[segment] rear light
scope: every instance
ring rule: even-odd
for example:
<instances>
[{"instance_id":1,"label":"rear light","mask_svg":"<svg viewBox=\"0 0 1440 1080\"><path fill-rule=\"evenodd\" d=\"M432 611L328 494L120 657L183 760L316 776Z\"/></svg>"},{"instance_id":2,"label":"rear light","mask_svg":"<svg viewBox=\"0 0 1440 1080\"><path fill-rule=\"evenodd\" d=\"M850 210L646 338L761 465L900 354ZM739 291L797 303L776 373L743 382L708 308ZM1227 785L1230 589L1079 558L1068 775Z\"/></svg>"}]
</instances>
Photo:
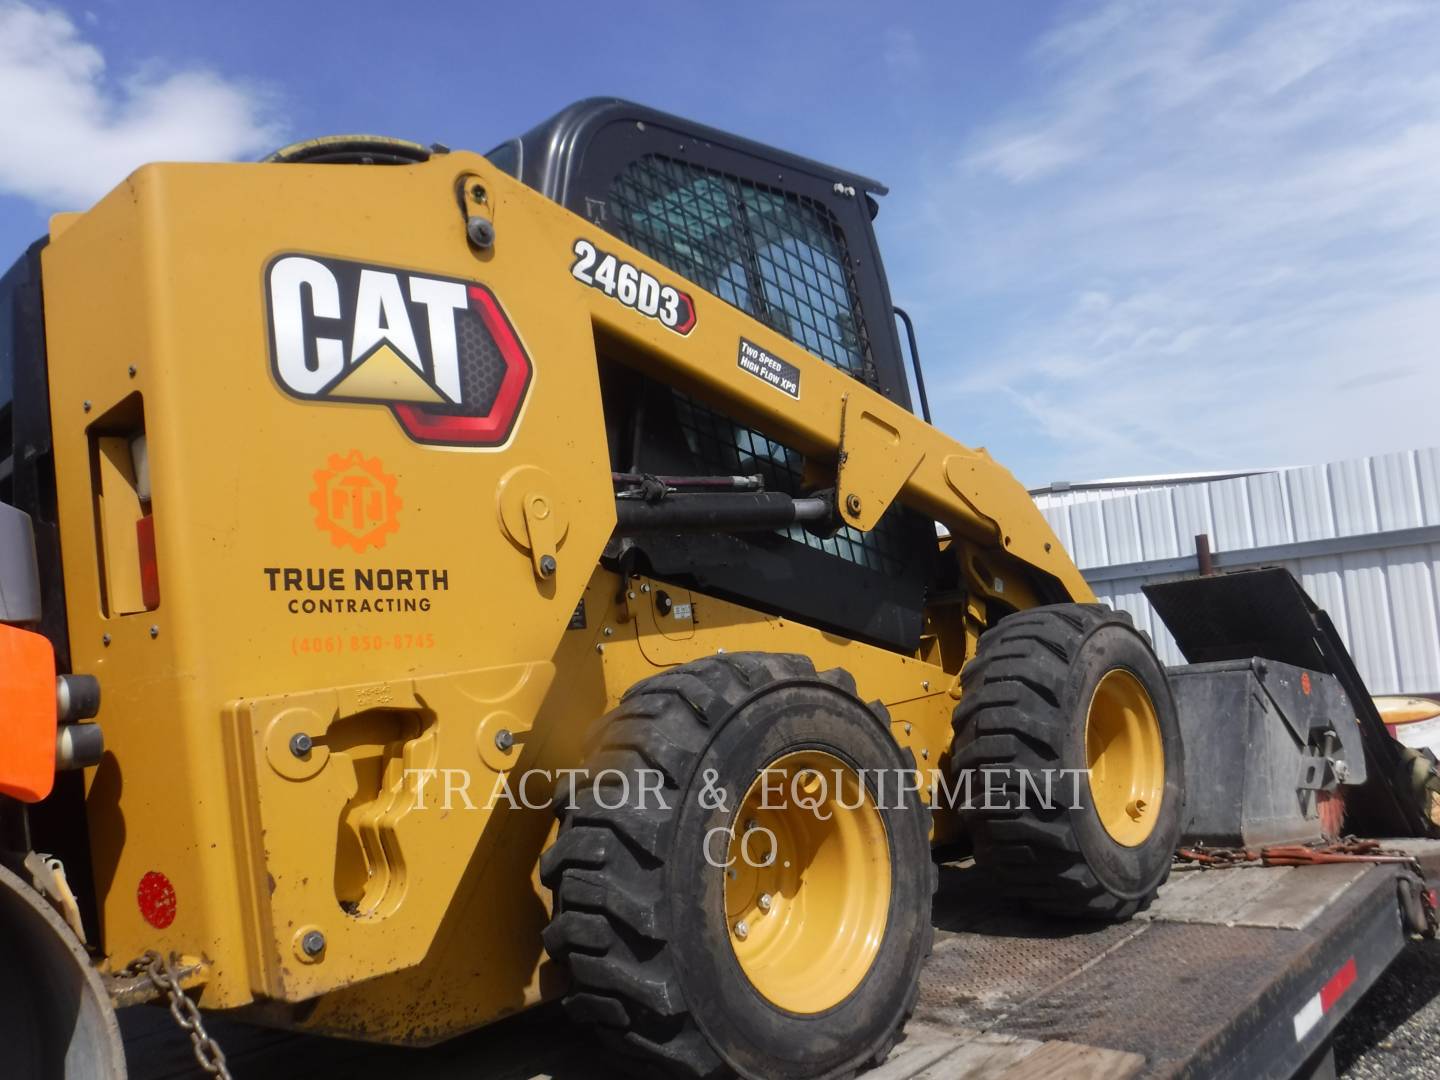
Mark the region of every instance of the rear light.
<instances>
[{"instance_id":1,"label":"rear light","mask_svg":"<svg viewBox=\"0 0 1440 1080\"><path fill-rule=\"evenodd\" d=\"M150 511L151 489L147 439L143 431L129 441L136 492L143 515L136 523L137 547L140 571L141 598L146 611L152 611L159 607L160 599L158 569L153 515Z\"/></svg>"},{"instance_id":2,"label":"rear light","mask_svg":"<svg viewBox=\"0 0 1440 1080\"><path fill-rule=\"evenodd\" d=\"M152 611L159 607L160 599L158 569L155 540L154 519L152 514L147 513L136 522L137 544L140 572L141 599L146 611Z\"/></svg>"},{"instance_id":3,"label":"rear light","mask_svg":"<svg viewBox=\"0 0 1440 1080\"><path fill-rule=\"evenodd\" d=\"M142 396L134 392L89 425L101 576L103 609L108 617L154 611L160 604L157 540L152 508L151 475Z\"/></svg>"}]
</instances>

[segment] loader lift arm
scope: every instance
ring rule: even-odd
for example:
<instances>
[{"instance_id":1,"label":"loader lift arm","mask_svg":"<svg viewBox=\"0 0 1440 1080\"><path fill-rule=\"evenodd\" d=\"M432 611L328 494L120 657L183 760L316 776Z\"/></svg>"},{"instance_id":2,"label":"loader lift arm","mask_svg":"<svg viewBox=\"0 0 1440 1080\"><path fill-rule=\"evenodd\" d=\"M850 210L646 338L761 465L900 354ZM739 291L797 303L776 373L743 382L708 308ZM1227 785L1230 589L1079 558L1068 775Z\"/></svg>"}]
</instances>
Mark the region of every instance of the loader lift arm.
<instances>
[{"instance_id":1,"label":"loader lift arm","mask_svg":"<svg viewBox=\"0 0 1440 1080\"><path fill-rule=\"evenodd\" d=\"M495 149L488 157L512 175L634 247L625 259L651 257L731 302L734 312L709 304L693 332L681 339L618 305L594 305L591 313L602 352L688 394L805 457L807 467L833 469L833 500L840 524L864 532L873 531L896 501L944 525L955 537L993 553L977 583L990 590L998 578L1030 578L1017 608L1037 602L1092 601L1093 594L1020 484L982 449L971 449L948 438L912 413L888 288L871 224L886 188L873 180L627 102L599 98L579 102L530 132ZM737 342L744 340L798 368L797 394L787 395L758 379L734 379Z\"/></svg>"}]
</instances>

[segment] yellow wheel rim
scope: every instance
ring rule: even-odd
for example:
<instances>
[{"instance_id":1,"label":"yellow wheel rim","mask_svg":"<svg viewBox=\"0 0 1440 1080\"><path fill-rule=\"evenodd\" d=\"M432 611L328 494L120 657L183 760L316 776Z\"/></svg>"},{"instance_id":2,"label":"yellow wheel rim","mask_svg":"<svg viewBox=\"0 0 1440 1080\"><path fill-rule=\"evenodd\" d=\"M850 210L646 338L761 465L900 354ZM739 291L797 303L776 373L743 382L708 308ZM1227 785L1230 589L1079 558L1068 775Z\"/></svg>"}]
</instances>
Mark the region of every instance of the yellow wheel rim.
<instances>
[{"instance_id":1,"label":"yellow wheel rim","mask_svg":"<svg viewBox=\"0 0 1440 1080\"><path fill-rule=\"evenodd\" d=\"M842 760L826 752L807 750L788 754L772 762L750 786L735 817L728 852L724 894L729 939L739 965L752 986L776 1007L797 1014L815 1014L835 1006L853 992L870 969L883 938L888 919L892 870L885 824L860 775Z\"/></svg>"},{"instance_id":2,"label":"yellow wheel rim","mask_svg":"<svg viewBox=\"0 0 1440 1080\"><path fill-rule=\"evenodd\" d=\"M1149 694L1134 675L1123 669L1112 669L1101 678L1092 697L1086 718L1085 741L1091 796L1103 827L1118 844L1137 847L1149 837L1158 819L1164 792L1165 774L1164 751L1157 714Z\"/></svg>"}]
</instances>

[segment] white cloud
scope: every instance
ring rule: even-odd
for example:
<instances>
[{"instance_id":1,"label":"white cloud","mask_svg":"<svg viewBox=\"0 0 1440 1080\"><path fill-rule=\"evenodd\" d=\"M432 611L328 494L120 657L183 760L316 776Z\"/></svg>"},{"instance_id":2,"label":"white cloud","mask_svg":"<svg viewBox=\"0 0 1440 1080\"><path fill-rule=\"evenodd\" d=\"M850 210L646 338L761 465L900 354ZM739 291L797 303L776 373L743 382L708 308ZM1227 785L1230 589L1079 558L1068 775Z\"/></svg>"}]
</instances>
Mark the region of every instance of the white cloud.
<instances>
[{"instance_id":1,"label":"white cloud","mask_svg":"<svg viewBox=\"0 0 1440 1080\"><path fill-rule=\"evenodd\" d=\"M252 156L278 143L280 133L269 117L264 96L255 89L198 67L161 74L138 74L116 81L107 75L104 55L85 40L70 17L60 11L18 3L0 2L0 141L0 193L18 195L46 208L85 208L139 165L151 160L217 160Z\"/></svg>"},{"instance_id":2,"label":"white cloud","mask_svg":"<svg viewBox=\"0 0 1440 1080\"><path fill-rule=\"evenodd\" d=\"M1029 481L1320 460L1435 442L1440 391L1440 67L1440 9L1431 4L1360 0L1271 6L1231 0L1191 5L1113 0L1057 26L1030 57L1045 88L954 151L952 168L933 182L924 234L935 248L963 253L960 268L921 267L930 282L927 329L958 307L950 342L938 349L959 362L932 376L941 419L961 438L983 439ZM966 308L988 329L985 357L966 341ZM902 281L901 294L923 291L924 281Z\"/></svg>"},{"instance_id":3,"label":"white cloud","mask_svg":"<svg viewBox=\"0 0 1440 1080\"><path fill-rule=\"evenodd\" d=\"M973 154L970 160L976 166L990 169L1006 179L1017 182L1024 182L1042 177L1082 159L1086 151L1061 132L1036 131L999 139Z\"/></svg>"}]
</instances>

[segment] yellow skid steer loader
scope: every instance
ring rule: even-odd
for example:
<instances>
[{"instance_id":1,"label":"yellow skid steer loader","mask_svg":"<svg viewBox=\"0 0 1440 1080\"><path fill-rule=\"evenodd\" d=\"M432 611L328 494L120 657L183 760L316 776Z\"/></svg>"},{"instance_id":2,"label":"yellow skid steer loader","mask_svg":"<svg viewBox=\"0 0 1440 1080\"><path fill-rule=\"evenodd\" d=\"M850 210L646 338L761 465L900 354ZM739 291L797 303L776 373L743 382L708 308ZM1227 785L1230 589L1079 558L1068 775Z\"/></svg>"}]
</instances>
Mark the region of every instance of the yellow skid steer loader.
<instances>
[{"instance_id":1,"label":"yellow skid steer loader","mask_svg":"<svg viewBox=\"0 0 1440 1080\"><path fill-rule=\"evenodd\" d=\"M1181 690L1129 617L1096 599L1024 489L1001 465L929 424L912 333L906 356L872 227L878 183L629 103L591 99L484 155L375 137L319 138L250 164L147 164L85 213L62 214L0 282L0 830L1 1015L15 1077L118 1078L125 1069L112 1006L158 998L271 1026L384 1043L427 1045L556 998L614 1048L684 1077L833 1078L884 1059L912 1012L931 936L934 849L971 850L1001 892L1050 917L1123 920L1157 895L1187 820ZM1334 694L1285 744L1310 794L1378 776L1353 667L1286 582L1236 577L1168 596L1174 622L1205 656L1183 691L1200 701L1255 654L1300 667ZM1394 835L1424 824L1381 788L1346 805ZM1269 835L1319 836L1318 812L1284 773L1290 803ZM1263 593L1284 617L1263 634L1246 599ZM1223 805L1195 827L1225 833ZM197 1032L201 1060L225 1068Z\"/></svg>"}]
</instances>

